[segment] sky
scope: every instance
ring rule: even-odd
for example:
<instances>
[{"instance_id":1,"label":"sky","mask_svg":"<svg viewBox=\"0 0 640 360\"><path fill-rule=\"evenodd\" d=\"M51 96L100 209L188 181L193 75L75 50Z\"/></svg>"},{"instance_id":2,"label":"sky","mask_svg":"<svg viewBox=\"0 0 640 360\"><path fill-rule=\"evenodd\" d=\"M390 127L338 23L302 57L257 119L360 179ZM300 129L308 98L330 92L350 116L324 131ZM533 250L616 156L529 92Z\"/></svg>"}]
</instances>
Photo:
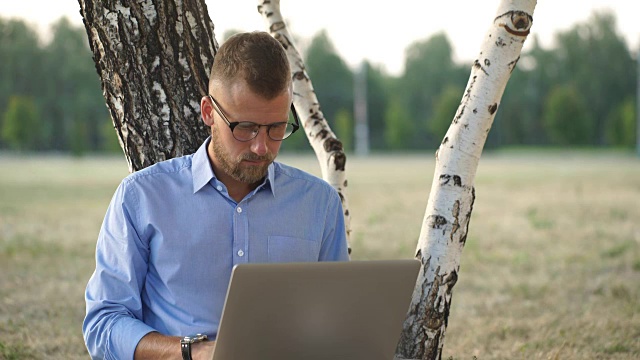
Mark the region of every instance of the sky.
<instances>
[{"instance_id":1,"label":"sky","mask_svg":"<svg viewBox=\"0 0 640 360\"><path fill-rule=\"evenodd\" d=\"M413 42L426 39L439 32L445 32L454 48L454 60L459 61L472 61L478 53L484 36L496 14L500 0L444 0L436 1L396 0L392 1L336 0L309 1L305 0L281 0L281 10L292 32L303 39L309 39L325 28L340 55L353 69L365 59L382 66L390 74L399 74L403 70L405 49ZM553 46L553 35L559 31L567 30L577 23L586 22L594 11L609 10L615 14L619 33L625 38L632 52L637 52L640 44L640 22L638 18L640 3L636 0L539 0L533 15L533 28L525 47L530 46L532 35L536 34L544 47ZM0 7L0 17L19 17L38 27L45 37L50 24L63 16L67 16L74 24L82 25L78 2L74 0L2 0ZM247 31L265 30L264 22L256 10L257 0L206 0L210 16L214 24L216 37L220 42L225 31L231 29ZM304 42L298 47L304 49Z\"/></svg>"}]
</instances>

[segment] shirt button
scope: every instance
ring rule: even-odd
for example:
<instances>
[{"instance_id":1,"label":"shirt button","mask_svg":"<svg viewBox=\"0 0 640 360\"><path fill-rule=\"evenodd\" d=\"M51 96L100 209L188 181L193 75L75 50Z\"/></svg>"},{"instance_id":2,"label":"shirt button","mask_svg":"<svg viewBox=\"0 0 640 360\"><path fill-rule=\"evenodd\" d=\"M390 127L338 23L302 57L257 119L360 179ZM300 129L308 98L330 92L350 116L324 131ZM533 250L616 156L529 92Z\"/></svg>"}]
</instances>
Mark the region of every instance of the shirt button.
<instances>
[{"instance_id":1,"label":"shirt button","mask_svg":"<svg viewBox=\"0 0 640 360\"><path fill-rule=\"evenodd\" d=\"M244 256L244 252L243 250L239 250L237 253L238 256L242 257Z\"/></svg>"},{"instance_id":2,"label":"shirt button","mask_svg":"<svg viewBox=\"0 0 640 360\"><path fill-rule=\"evenodd\" d=\"M242 213L242 208L241 207L237 207L236 209L237 213Z\"/></svg>"},{"instance_id":3,"label":"shirt button","mask_svg":"<svg viewBox=\"0 0 640 360\"><path fill-rule=\"evenodd\" d=\"M219 185L215 188L219 191L222 191L222 187Z\"/></svg>"}]
</instances>

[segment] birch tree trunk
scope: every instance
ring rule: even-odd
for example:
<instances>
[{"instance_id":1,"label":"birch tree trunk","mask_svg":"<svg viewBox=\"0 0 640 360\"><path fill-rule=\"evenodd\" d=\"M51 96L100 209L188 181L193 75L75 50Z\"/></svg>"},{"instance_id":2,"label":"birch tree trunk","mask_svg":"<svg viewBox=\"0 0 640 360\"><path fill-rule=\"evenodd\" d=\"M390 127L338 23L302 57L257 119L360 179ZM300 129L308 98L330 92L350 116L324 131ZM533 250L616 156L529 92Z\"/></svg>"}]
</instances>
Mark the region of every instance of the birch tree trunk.
<instances>
[{"instance_id":1,"label":"birch tree trunk","mask_svg":"<svg viewBox=\"0 0 640 360\"><path fill-rule=\"evenodd\" d=\"M422 263L403 331L396 352L396 359L441 359L453 288L457 281L460 267L460 256L467 238L469 223L475 198L474 181L480 157L507 82L519 58L523 44L531 28L536 0L502 0L492 25L486 35L480 53L473 66L467 86L456 114L436 154L436 168L415 257Z\"/></svg>"},{"instance_id":2,"label":"birch tree trunk","mask_svg":"<svg viewBox=\"0 0 640 360\"><path fill-rule=\"evenodd\" d=\"M102 81L103 94L131 172L141 169L160 161L195 152L209 134L208 130L200 119L200 98L207 93L209 73L217 47L210 18L204 0L151 1L113 0L79 0L83 20L98 73Z\"/></svg>"},{"instance_id":3,"label":"birch tree trunk","mask_svg":"<svg viewBox=\"0 0 640 360\"><path fill-rule=\"evenodd\" d=\"M348 240L351 234L350 217L346 191L348 185L345 172L346 158L341 141L337 138L330 128L321 110L310 79L306 71L303 60L296 48L280 11L280 0L258 0L258 11L263 17L271 35L284 46L292 69L293 79L294 104L300 116L300 120L311 145L314 150L319 162L323 179L336 188L342 201Z\"/></svg>"}]
</instances>

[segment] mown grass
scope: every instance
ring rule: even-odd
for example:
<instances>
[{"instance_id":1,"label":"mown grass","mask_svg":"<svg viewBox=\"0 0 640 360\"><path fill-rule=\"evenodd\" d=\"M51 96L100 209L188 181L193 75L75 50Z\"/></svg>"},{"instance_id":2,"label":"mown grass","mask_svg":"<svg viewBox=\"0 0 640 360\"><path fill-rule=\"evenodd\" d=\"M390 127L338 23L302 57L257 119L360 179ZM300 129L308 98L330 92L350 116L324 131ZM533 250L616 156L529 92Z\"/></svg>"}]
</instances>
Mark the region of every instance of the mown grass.
<instances>
[{"instance_id":1,"label":"mown grass","mask_svg":"<svg viewBox=\"0 0 640 360\"><path fill-rule=\"evenodd\" d=\"M518 151L483 155L476 179L476 199L466 246L462 256L459 281L455 287L443 358L476 359L633 359L640 358L640 159L620 153ZM0 157L0 359L88 359L81 336L81 324L84 313L83 291L94 266L94 250L97 233L112 193L127 170L124 158ZM377 155L367 158L348 157L348 195L352 216L354 259L412 258L420 230L435 165L432 155ZM318 163L312 156L283 156L282 160L319 175Z\"/></svg>"}]
</instances>

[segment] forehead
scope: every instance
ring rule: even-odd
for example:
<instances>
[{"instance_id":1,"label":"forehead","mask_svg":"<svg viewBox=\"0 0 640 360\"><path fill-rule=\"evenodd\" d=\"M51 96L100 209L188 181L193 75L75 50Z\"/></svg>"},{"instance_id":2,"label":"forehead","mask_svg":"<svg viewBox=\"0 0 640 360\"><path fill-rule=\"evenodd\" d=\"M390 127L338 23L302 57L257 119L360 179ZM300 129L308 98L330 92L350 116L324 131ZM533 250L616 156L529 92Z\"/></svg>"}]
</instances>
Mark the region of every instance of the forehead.
<instances>
[{"instance_id":1,"label":"forehead","mask_svg":"<svg viewBox=\"0 0 640 360\"><path fill-rule=\"evenodd\" d=\"M271 99L267 99L251 91L250 87L242 83L234 83L225 90L220 88L213 95L224 111L228 115L232 121L250 121L260 123L278 122L287 120L292 100L292 92L290 87L280 94Z\"/></svg>"}]
</instances>

